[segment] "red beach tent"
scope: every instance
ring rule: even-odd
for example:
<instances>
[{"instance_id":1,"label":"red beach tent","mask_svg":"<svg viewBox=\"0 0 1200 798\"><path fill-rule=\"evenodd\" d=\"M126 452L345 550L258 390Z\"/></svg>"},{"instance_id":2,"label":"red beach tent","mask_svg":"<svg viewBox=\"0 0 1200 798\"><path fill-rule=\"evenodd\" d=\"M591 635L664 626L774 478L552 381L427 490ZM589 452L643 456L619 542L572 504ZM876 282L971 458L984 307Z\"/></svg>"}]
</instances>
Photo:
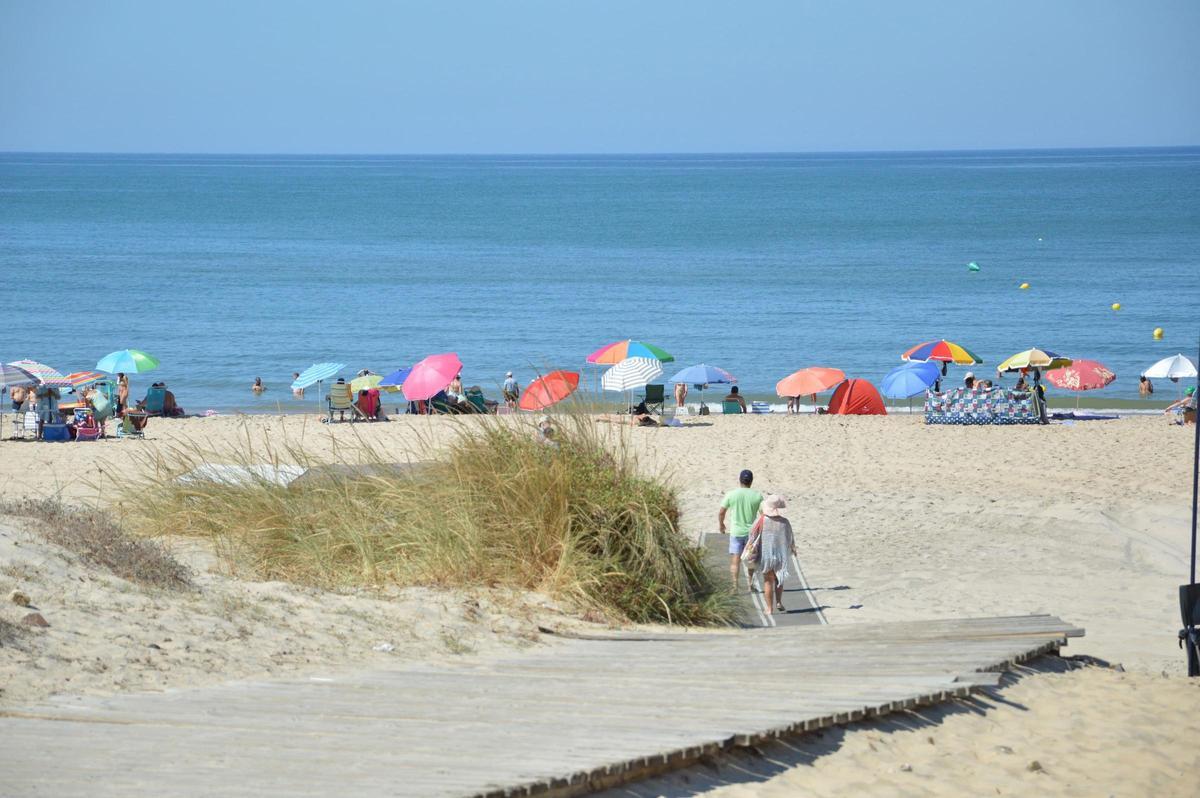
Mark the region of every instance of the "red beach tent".
<instances>
[{"instance_id":1,"label":"red beach tent","mask_svg":"<svg viewBox=\"0 0 1200 798\"><path fill-rule=\"evenodd\" d=\"M834 392L829 405L829 414L844 415L887 415L884 403L877 389L868 380L858 379L848 379L840 384Z\"/></svg>"}]
</instances>

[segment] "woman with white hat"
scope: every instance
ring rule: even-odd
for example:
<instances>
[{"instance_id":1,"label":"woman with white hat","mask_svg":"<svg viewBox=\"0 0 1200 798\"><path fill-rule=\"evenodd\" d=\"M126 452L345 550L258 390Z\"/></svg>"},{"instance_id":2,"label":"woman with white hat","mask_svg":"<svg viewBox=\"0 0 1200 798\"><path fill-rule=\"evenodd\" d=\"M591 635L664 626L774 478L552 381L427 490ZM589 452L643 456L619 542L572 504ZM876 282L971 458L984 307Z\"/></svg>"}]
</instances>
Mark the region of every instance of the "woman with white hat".
<instances>
[{"instance_id":1,"label":"woman with white hat","mask_svg":"<svg viewBox=\"0 0 1200 798\"><path fill-rule=\"evenodd\" d=\"M772 614L772 608L785 612L782 600L782 585L788 573L788 560L795 552L794 538L790 522L781 514L786 505L785 501L780 495L772 494L764 498L761 508L763 517L758 568L762 571L766 614Z\"/></svg>"}]
</instances>

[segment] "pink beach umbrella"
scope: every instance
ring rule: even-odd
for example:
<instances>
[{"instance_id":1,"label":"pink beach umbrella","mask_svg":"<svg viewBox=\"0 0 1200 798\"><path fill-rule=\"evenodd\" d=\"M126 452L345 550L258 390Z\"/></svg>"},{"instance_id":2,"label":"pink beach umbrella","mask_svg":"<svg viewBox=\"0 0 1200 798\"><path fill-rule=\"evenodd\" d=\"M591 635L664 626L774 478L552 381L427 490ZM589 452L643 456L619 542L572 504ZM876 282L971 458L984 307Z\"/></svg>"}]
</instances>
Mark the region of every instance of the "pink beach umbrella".
<instances>
[{"instance_id":1,"label":"pink beach umbrella","mask_svg":"<svg viewBox=\"0 0 1200 798\"><path fill-rule=\"evenodd\" d=\"M421 401L428 400L447 387L454 378L461 372L462 364L456 353L444 353L429 356L415 364L402 386L403 395L410 401Z\"/></svg>"},{"instance_id":2,"label":"pink beach umbrella","mask_svg":"<svg viewBox=\"0 0 1200 798\"><path fill-rule=\"evenodd\" d=\"M1116 374L1102 364L1093 360L1082 359L1073 361L1071 365L1047 371L1045 376L1048 381L1057 387L1074 391L1083 391L1101 389L1116 379Z\"/></svg>"}]
</instances>

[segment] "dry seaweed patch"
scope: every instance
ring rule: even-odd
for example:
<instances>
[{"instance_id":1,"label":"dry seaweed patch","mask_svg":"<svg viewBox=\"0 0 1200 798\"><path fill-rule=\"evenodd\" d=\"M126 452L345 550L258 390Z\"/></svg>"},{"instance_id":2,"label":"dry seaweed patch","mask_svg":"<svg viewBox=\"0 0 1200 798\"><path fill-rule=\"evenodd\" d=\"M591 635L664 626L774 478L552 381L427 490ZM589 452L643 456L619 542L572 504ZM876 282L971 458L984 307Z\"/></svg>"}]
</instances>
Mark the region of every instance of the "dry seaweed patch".
<instances>
[{"instance_id":1,"label":"dry seaweed patch","mask_svg":"<svg viewBox=\"0 0 1200 798\"><path fill-rule=\"evenodd\" d=\"M147 587L174 590L183 590L192 588L192 575L189 569L175 559L161 542L137 537L127 533L108 515L101 511L72 507L54 499L10 501L0 507L0 512L34 519L41 522L36 529L42 538L75 554L88 564L101 568L119 577Z\"/></svg>"},{"instance_id":2,"label":"dry seaweed patch","mask_svg":"<svg viewBox=\"0 0 1200 798\"><path fill-rule=\"evenodd\" d=\"M174 477L215 461L200 449L173 450L158 466L156 481L129 486L126 518L134 530L148 535L189 535L211 540L229 560L249 569L256 577L336 589L389 584L453 587L483 586L539 590L584 609L598 609L630 621L699 624L728 622L734 606L729 591L706 570L701 555L678 529L679 508L674 492L661 481L637 474L635 459L624 443L608 444L586 417L564 417L555 447L536 441L530 427L496 420L465 426L445 449L421 443L422 467L397 469L385 454L367 447L342 453L343 460L356 459L361 469L357 476L299 481L285 487L268 478L234 481L181 481ZM218 462L249 467L312 464L301 451L268 444L256 450L249 438L232 458L227 452Z\"/></svg>"}]
</instances>

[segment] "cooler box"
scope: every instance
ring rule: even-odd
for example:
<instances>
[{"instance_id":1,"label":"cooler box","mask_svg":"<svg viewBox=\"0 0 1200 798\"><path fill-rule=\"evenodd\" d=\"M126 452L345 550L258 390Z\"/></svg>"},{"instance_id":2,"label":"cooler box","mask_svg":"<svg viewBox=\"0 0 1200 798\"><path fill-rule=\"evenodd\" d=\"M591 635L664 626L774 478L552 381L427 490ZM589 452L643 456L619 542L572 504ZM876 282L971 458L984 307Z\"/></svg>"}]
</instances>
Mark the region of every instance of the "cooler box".
<instances>
[{"instance_id":1,"label":"cooler box","mask_svg":"<svg viewBox=\"0 0 1200 798\"><path fill-rule=\"evenodd\" d=\"M63 442L71 440L70 432L66 424L44 424L42 432L42 439L46 441L52 441Z\"/></svg>"}]
</instances>

